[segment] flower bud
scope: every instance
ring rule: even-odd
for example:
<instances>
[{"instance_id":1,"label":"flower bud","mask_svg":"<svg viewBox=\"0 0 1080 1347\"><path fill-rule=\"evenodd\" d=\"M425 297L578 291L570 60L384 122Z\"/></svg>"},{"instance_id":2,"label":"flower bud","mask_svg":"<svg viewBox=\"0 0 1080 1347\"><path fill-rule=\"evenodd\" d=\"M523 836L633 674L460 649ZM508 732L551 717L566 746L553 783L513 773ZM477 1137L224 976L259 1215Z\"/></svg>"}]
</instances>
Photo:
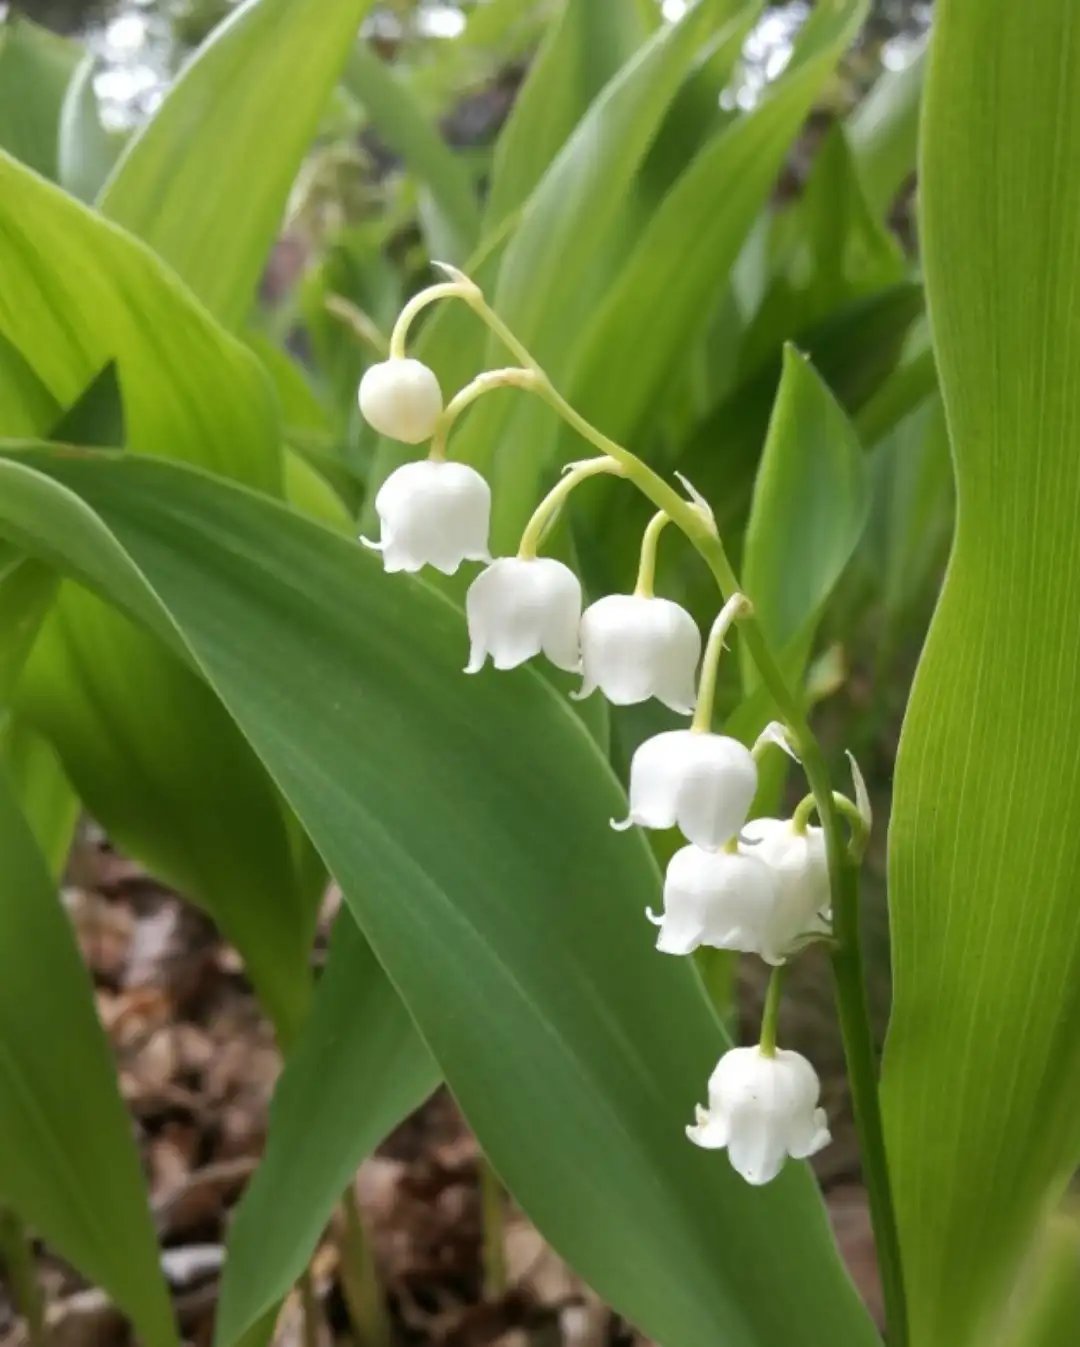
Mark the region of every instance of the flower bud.
<instances>
[{"instance_id":1,"label":"flower bud","mask_svg":"<svg viewBox=\"0 0 1080 1347\"><path fill-rule=\"evenodd\" d=\"M772 870L753 855L724 851L709 852L691 844L677 852L668 863L664 888L664 915L660 919L647 910L648 918L660 927L657 950L683 956L702 946L767 956L769 932L778 898L778 882Z\"/></svg>"},{"instance_id":2,"label":"flower bud","mask_svg":"<svg viewBox=\"0 0 1080 1347\"><path fill-rule=\"evenodd\" d=\"M489 560L488 540L491 506L491 490L482 476L468 465L440 460L424 460L403 465L388 476L376 494L375 505L381 524L381 542L375 543L361 537L363 544L381 552L386 572L414 572L429 564L447 574L454 574L463 560Z\"/></svg>"},{"instance_id":3,"label":"flower bud","mask_svg":"<svg viewBox=\"0 0 1080 1347\"><path fill-rule=\"evenodd\" d=\"M380 434L408 444L418 444L431 438L443 409L442 393L434 372L424 364L412 358L393 357L368 368L361 379L358 392L359 407L364 419Z\"/></svg>"},{"instance_id":4,"label":"flower bud","mask_svg":"<svg viewBox=\"0 0 1080 1347\"><path fill-rule=\"evenodd\" d=\"M724 736L690 730L667 731L642 742L632 758L630 774L630 811L627 820L612 825L620 830L635 824L652 829L667 829L677 824L689 841L706 850L716 850L736 835L745 823L757 788L757 769L749 750L737 740Z\"/></svg>"},{"instance_id":5,"label":"flower bud","mask_svg":"<svg viewBox=\"0 0 1080 1347\"><path fill-rule=\"evenodd\" d=\"M759 860L771 870L777 879L778 897L763 946L763 956L770 962L781 962L794 951L802 937L827 932L830 901L830 884L824 837L821 827L809 826L803 834L796 831L791 820L760 818L751 821L742 829L740 851Z\"/></svg>"},{"instance_id":6,"label":"flower bud","mask_svg":"<svg viewBox=\"0 0 1080 1347\"><path fill-rule=\"evenodd\" d=\"M583 683L578 697L585 698L598 686L610 702L616 705L632 705L655 697L673 710L687 715L693 710L695 673L701 650L701 636L695 621L685 609L668 599L635 595L611 595L601 599L585 610L581 625Z\"/></svg>"},{"instance_id":7,"label":"flower bud","mask_svg":"<svg viewBox=\"0 0 1080 1347\"><path fill-rule=\"evenodd\" d=\"M479 672L489 654L496 669L510 670L542 652L558 667L573 672L580 667L579 629L583 595L578 577L566 565L552 558L498 558L474 580L466 595L466 613L471 646L467 673Z\"/></svg>"},{"instance_id":8,"label":"flower bud","mask_svg":"<svg viewBox=\"0 0 1080 1347\"><path fill-rule=\"evenodd\" d=\"M687 1128L688 1138L705 1149L727 1148L731 1165L751 1184L761 1185L778 1176L786 1158L805 1159L822 1149L831 1139L824 1110L819 1107L820 1082L809 1060L791 1050L778 1050L771 1057L755 1047L733 1049L722 1056L708 1083L709 1107L696 1109L696 1123Z\"/></svg>"}]
</instances>

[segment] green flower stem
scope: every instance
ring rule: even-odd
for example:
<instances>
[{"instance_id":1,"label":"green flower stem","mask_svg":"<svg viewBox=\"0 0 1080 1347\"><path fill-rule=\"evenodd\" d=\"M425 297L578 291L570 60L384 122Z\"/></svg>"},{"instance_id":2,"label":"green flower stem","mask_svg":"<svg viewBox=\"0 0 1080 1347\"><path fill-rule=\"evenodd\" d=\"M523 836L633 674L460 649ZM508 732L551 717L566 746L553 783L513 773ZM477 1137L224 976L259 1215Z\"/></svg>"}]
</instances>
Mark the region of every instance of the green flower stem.
<instances>
[{"instance_id":1,"label":"green flower stem","mask_svg":"<svg viewBox=\"0 0 1080 1347\"><path fill-rule=\"evenodd\" d=\"M534 559L545 532L566 499L579 484L590 477L604 473L625 476L624 466L613 457L605 455L573 465L537 507L523 532L518 551L518 559L529 560Z\"/></svg>"},{"instance_id":2,"label":"green flower stem","mask_svg":"<svg viewBox=\"0 0 1080 1347\"><path fill-rule=\"evenodd\" d=\"M848 850L853 860L860 861L869 838L869 828L866 820L857 804L839 792L833 791L832 798L836 810L850 825L851 833ZM817 811L818 805L816 798L813 794L808 794L796 807L792 816L792 827L798 833L805 833L811 815Z\"/></svg>"},{"instance_id":3,"label":"green flower stem","mask_svg":"<svg viewBox=\"0 0 1080 1347\"><path fill-rule=\"evenodd\" d=\"M663 511L659 511L650 522L645 531L642 540L638 573L634 592L635 596L650 598L654 596L654 585L659 536L670 521L670 517Z\"/></svg>"},{"instance_id":4,"label":"green flower stem","mask_svg":"<svg viewBox=\"0 0 1080 1347\"><path fill-rule=\"evenodd\" d=\"M763 1056L773 1058L776 1054L779 1013L782 997L786 966L780 965L772 969L768 986L761 1024L759 1050Z\"/></svg>"},{"instance_id":5,"label":"green flower stem","mask_svg":"<svg viewBox=\"0 0 1080 1347\"><path fill-rule=\"evenodd\" d=\"M838 1011L882 1281L890 1347L908 1347L909 1338L899 1239L887 1161L877 1085L877 1068L862 963L857 864L849 857L843 819L836 805L823 752L811 730L800 697L788 684L756 618L751 614L740 618L740 632L763 682L788 727L817 806L826 841L836 945L831 958ZM687 500L637 456L602 433L573 408L553 386L529 352L490 309L476 287L462 296L521 364L541 376L535 389L580 436L621 465L625 476L681 529L709 567L726 602L741 590L712 519L699 505Z\"/></svg>"},{"instance_id":6,"label":"green flower stem","mask_svg":"<svg viewBox=\"0 0 1080 1347\"><path fill-rule=\"evenodd\" d=\"M508 1274L505 1249L505 1196L502 1185L486 1157L482 1154L479 1158L483 1253L484 1292L486 1298L493 1301L502 1300L508 1289Z\"/></svg>"},{"instance_id":7,"label":"green flower stem","mask_svg":"<svg viewBox=\"0 0 1080 1347\"><path fill-rule=\"evenodd\" d=\"M456 421L466 408L486 393L502 388L515 387L537 392L539 377L534 370L523 368L506 368L481 373L453 397L440 416L433 435L429 456L433 460L444 460L449 435Z\"/></svg>"},{"instance_id":8,"label":"green flower stem","mask_svg":"<svg viewBox=\"0 0 1080 1347\"><path fill-rule=\"evenodd\" d=\"M28 1339L32 1347L46 1347L48 1340L43 1299L38 1279L32 1246L25 1227L17 1215L9 1209L0 1209L0 1258L4 1263L16 1306L26 1321Z\"/></svg>"},{"instance_id":9,"label":"green flower stem","mask_svg":"<svg viewBox=\"0 0 1080 1347\"><path fill-rule=\"evenodd\" d=\"M752 604L741 594L737 593L729 597L712 625L702 662L697 699L691 730L698 733L708 733L711 729L720 656L725 646L726 634L736 620L752 615Z\"/></svg>"},{"instance_id":10,"label":"green flower stem","mask_svg":"<svg viewBox=\"0 0 1080 1347\"><path fill-rule=\"evenodd\" d=\"M430 286L414 295L400 312L391 334L389 346L389 358L394 359L405 358L408 332L412 323L422 310L432 303L445 298L459 298L468 300L471 283L454 280Z\"/></svg>"}]
</instances>

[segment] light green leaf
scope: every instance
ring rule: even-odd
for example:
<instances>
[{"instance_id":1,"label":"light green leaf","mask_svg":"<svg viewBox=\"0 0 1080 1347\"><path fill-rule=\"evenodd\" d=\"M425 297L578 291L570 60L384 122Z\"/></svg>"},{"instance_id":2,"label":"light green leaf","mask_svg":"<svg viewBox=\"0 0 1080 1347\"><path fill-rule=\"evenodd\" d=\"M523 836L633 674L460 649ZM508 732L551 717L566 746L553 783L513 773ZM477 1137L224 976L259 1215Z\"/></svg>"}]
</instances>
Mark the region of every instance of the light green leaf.
<instances>
[{"instance_id":1,"label":"light green leaf","mask_svg":"<svg viewBox=\"0 0 1080 1347\"><path fill-rule=\"evenodd\" d=\"M57 175L57 151L60 111L66 87L80 55L80 47L19 15L0 18L0 147L43 176L54 180Z\"/></svg>"},{"instance_id":2,"label":"light green leaf","mask_svg":"<svg viewBox=\"0 0 1080 1347\"><path fill-rule=\"evenodd\" d=\"M148 243L228 328L238 328L246 317L283 216L292 183L372 0L246 0L212 33L180 75L156 113L129 144L103 190L98 203L102 212Z\"/></svg>"},{"instance_id":3,"label":"light green leaf","mask_svg":"<svg viewBox=\"0 0 1080 1347\"><path fill-rule=\"evenodd\" d=\"M879 219L885 215L905 181L915 172L918 141L919 118L926 56L925 39L902 70L883 72L874 86L849 117L846 124L858 170L869 205Z\"/></svg>"},{"instance_id":4,"label":"light green leaf","mask_svg":"<svg viewBox=\"0 0 1080 1347\"><path fill-rule=\"evenodd\" d=\"M0 727L0 758L8 773L22 812L45 860L54 883L59 884L63 878L81 810L80 802L67 778L55 749L20 717L10 714ZM36 561L25 563L37 567L44 573L55 591L56 574Z\"/></svg>"},{"instance_id":5,"label":"light green leaf","mask_svg":"<svg viewBox=\"0 0 1080 1347\"><path fill-rule=\"evenodd\" d=\"M812 632L823 605L853 552L864 526L869 502L868 480L862 448L848 418L808 361L790 346L784 352L784 369L755 483L743 554L742 581L773 649L788 652L796 642L800 646L792 670L794 681L801 682ZM752 687L757 681L748 662L744 667L744 684Z\"/></svg>"},{"instance_id":6,"label":"light green leaf","mask_svg":"<svg viewBox=\"0 0 1080 1347\"><path fill-rule=\"evenodd\" d=\"M7 436L44 435L60 415L61 405L18 349L9 339L0 332L0 431Z\"/></svg>"},{"instance_id":7,"label":"light green leaf","mask_svg":"<svg viewBox=\"0 0 1080 1347\"><path fill-rule=\"evenodd\" d=\"M497 143L484 222L485 238L498 231L523 206L570 135L601 90L649 36L649 29L623 0L564 0L558 19L551 23Z\"/></svg>"},{"instance_id":8,"label":"light green leaf","mask_svg":"<svg viewBox=\"0 0 1080 1347\"><path fill-rule=\"evenodd\" d=\"M108 132L102 123L100 106L94 88L94 78L99 68L97 57L87 56L78 65L67 88L60 113L58 149L57 180L64 189L86 203L93 203L124 145L121 134Z\"/></svg>"},{"instance_id":9,"label":"light green leaf","mask_svg":"<svg viewBox=\"0 0 1080 1347\"><path fill-rule=\"evenodd\" d=\"M868 1347L876 1336L841 1267L808 1172L795 1164L766 1189L749 1189L721 1158L688 1146L683 1131L723 1042L687 962L658 957L641 909L657 897L658 879L644 838L612 834L606 821L626 803L607 765L562 698L531 670L467 679L459 674L465 641L459 611L421 582L394 583L361 548L263 498L163 461L67 453L0 463L0 515L9 536L100 586L161 632L181 637L297 809L498 1170L539 1228L602 1296L668 1347L819 1346L823 1340Z\"/></svg>"},{"instance_id":10,"label":"light green leaf","mask_svg":"<svg viewBox=\"0 0 1080 1347\"><path fill-rule=\"evenodd\" d=\"M242 953L269 1012L286 1033L298 1026L309 994L307 951L318 897L293 869L291 827L276 793L255 758L207 690L152 641L91 597L69 590L62 593L35 646L17 694L20 713L54 744L79 795L110 833L157 874L206 907ZM272 390L254 355L219 329L145 247L5 157L0 160L0 328L17 345L57 401L69 405L111 358L117 362L129 448L150 454L175 453L273 492L280 489L280 444Z\"/></svg>"},{"instance_id":11,"label":"light green leaf","mask_svg":"<svg viewBox=\"0 0 1080 1347\"><path fill-rule=\"evenodd\" d=\"M0 765L0 1075L0 1192L9 1206L90 1279L100 1284L133 1320L140 1337L152 1347L173 1347L177 1341L128 1115L119 1096L111 1052L96 1015L91 983L48 870L20 811L6 770Z\"/></svg>"},{"instance_id":12,"label":"light green leaf","mask_svg":"<svg viewBox=\"0 0 1080 1347\"><path fill-rule=\"evenodd\" d=\"M233 1219L214 1335L218 1347L233 1344L286 1294L306 1265L333 1210L360 1164L398 1123L423 1101L439 1083L439 1072L404 1007L348 911L343 911L335 923L326 970L319 984L309 1018L288 1059L271 1104L267 1151Z\"/></svg>"},{"instance_id":13,"label":"light green leaf","mask_svg":"<svg viewBox=\"0 0 1080 1347\"><path fill-rule=\"evenodd\" d=\"M886 1130L903 1249L913 1340L921 1347L967 1347L988 1341L1038 1220L1069 1180L1080 1161L1080 835L1070 822L1080 810L1080 720L1076 713L1080 559L1076 286L1080 281L1080 27L1075 6L1044 0L1018 7L1003 0L948 0L938 7L925 92L921 182L926 288L956 473L957 530L948 572L908 706L897 764L888 842L894 969L893 1012L882 1074Z\"/></svg>"},{"instance_id":14,"label":"light green leaf","mask_svg":"<svg viewBox=\"0 0 1080 1347\"><path fill-rule=\"evenodd\" d=\"M662 404L664 388L688 349L704 334L712 311L709 300L718 297L749 230L771 190L792 141L835 63L857 30L865 10L864 0L838 0L818 7L801 35L797 57L760 106L722 131L696 157L657 210L620 277L591 322L576 359L571 382L572 400L596 423L618 440ZM649 340L640 340L647 327Z\"/></svg>"},{"instance_id":15,"label":"light green leaf","mask_svg":"<svg viewBox=\"0 0 1080 1347\"><path fill-rule=\"evenodd\" d=\"M408 170L428 190L444 226L448 228L455 248L446 261L463 264L478 240L480 211L475 185L465 164L446 144L405 83L366 43L355 43L344 71L343 85L359 100L384 141L402 157Z\"/></svg>"}]
</instances>

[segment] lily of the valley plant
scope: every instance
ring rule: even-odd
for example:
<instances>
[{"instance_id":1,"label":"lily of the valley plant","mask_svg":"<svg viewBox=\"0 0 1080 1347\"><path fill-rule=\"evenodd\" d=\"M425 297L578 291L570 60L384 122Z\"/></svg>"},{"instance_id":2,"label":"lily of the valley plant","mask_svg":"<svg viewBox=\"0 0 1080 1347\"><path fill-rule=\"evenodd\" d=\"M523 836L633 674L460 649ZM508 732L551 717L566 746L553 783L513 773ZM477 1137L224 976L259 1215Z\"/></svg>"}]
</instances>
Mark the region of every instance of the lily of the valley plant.
<instances>
[{"instance_id":1,"label":"lily of the valley plant","mask_svg":"<svg viewBox=\"0 0 1080 1347\"><path fill-rule=\"evenodd\" d=\"M654 698L692 719L689 728L661 733L641 743L630 764L629 816L612 827L679 828L688 842L667 865L662 914L645 914L658 927L657 950L685 956L702 946L756 955L774 967L758 1045L726 1051L707 1083L708 1103L685 1129L690 1141L707 1149L726 1149L733 1167L751 1184L767 1184L789 1158L810 1157L830 1141L816 1071L802 1055L776 1046L783 968L808 942L834 939L832 904L849 900L830 868L858 862L871 821L855 764L858 805L828 788L818 748L756 625L752 600L735 583L709 507L686 482L687 500L626 449L609 440L570 407L465 274L445 266L449 280L417 294L398 318L387 360L367 370L359 390L360 411L379 433L413 445L430 439L429 457L392 471L375 497L382 537L362 542L381 551L386 571L417 571L428 564L450 575L468 560L485 563L465 596L470 650L466 672L477 673L489 658L498 670L511 669L538 655L583 678L578 698L599 691L621 707ZM475 469L447 458L449 436L460 412L489 390L512 385L540 396L601 453L569 467L526 525L516 556L492 558L489 552L490 486ZM584 609L580 580L565 563L537 554L547 528L578 484L599 473L627 478L658 506L643 539L635 593L605 596ZM521 364L482 373L445 405L434 372L405 353L409 325L426 304L451 297L464 301L494 330ZM712 729L717 666L731 628L740 627L763 677L788 719L771 724L752 747ZM704 647L695 619L681 606L653 593L660 533L670 522L681 528L711 566L724 600ZM749 818L758 784L758 760L772 746L806 763L812 790L790 819ZM877 1197L887 1247L892 1220L885 1177L878 1174ZM823 826L809 823L816 809Z\"/></svg>"}]
</instances>

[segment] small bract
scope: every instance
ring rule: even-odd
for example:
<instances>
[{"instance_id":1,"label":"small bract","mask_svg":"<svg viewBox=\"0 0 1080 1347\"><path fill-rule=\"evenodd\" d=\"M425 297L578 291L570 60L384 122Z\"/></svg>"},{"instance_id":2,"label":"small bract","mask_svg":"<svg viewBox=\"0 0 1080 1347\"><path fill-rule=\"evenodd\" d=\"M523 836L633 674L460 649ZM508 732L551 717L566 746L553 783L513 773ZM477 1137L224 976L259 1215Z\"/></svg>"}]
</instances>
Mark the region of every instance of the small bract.
<instances>
[{"instance_id":1,"label":"small bract","mask_svg":"<svg viewBox=\"0 0 1080 1347\"><path fill-rule=\"evenodd\" d=\"M366 546L381 551L386 572L415 572L428 564L447 574L455 573L463 560L489 560L488 541L491 507L491 490L482 476L468 465L440 460L426 460L403 465L388 476L376 494L375 505L381 524L381 540L377 543L361 537Z\"/></svg>"},{"instance_id":2,"label":"small bract","mask_svg":"<svg viewBox=\"0 0 1080 1347\"><path fill-rule=\"evenodd\" d=\"M824 1110L818 1107L821 1085L810 1061L792 1050L779 1050L769 1056L757 1046L731 1050L722 1056L708 1083L709 1108L696 1108L696 1123L687 1128L688 1138L705 1149L727 1148L731 1165L750 1183L759 1186L777 1177L787 1157L805 1159L822 1149L831 1139Z\"/></svg>"},{"instance_id":3,"label":"small bract","mask_svg":"<svg viewBox=\"0 0 1080 1347\"><path fill-rule=\"evenodd\" d=\"M829 928L830 887L824 835L821 828L809 826L803 834L796 831L791 820L760 818L747 823L741 833L740 852L762 861L777 878L778 898L765 940L768 962L780 962L795 952L802 938L826 933Z\"/></svg>"},{"instance_id":4,"label":"small bract","mask_svg":"<svg viewBox=\"0 0 1080 1347\"><path fill-rule=\"evenodd\" d=\"M585 698L598 687L613 705L640 704L653 696L676 712L688 714L693 710L696 670L701 651L701 636L695 621L685 609L668 599L635 595L611 595L598 600L585 611L581 625L583 683L578 697Z\"/></svg>"},{"instance_id":5,"label":"small bract","mask_svg":"<svg viewBox=\"0 0 1080 1347\"><path fill-rule=\"evenodd\" d=\"M443 409L442 393L434 372L421 362L411 358L396 357L369 367L362 377L358 392L359 407L364 418L379 434L410 444L421 443L431 438Z\"/></svg>"},{"instance_id":6,"label":"small bract","mask_svg":"<svg viewBox=\"0 0 1080 1347\"><path fill-rule=\"evenodd\" d=\"M579 628L583 595L578 577L565 564L550 558L514 558L499 558L475 579L466 594L466 612L471 649L466 673L479 672L489 655L496 669L511 670L541 652L558 667L574 673L580 666Z\"/></svg>"},{"instance_id":7,"label":"small bract","mask_svg":"<svg viewBox=\"0 0 1080 1347\"><path fill-rule=\"evenodd\" d=\"M768 938L778 898L778 882L772 870L753 855L724 851L707 851L691 844L677 852L670 860L665 877L663 917L647 912L649 919L660 928L656 948L664 953L687 955L701 945L769 957Z\"/></svg>"},{"instance_id":8,"label":"small bract","mask_svg":"<svg viewBox=\"0 0 1080 1347\"><path fill-rule=\"evenodd\" d=\"M717 850L738 833L746 821L757 786L757 767L748 749L738 741L726 736L691 730L666 731L643 742L633 756L630 773L630 811L627 820L611 825L621 830L634 824L653 829L667 829L677 824L687 839L705 850Z\"/></svg>"}]
</instances>

